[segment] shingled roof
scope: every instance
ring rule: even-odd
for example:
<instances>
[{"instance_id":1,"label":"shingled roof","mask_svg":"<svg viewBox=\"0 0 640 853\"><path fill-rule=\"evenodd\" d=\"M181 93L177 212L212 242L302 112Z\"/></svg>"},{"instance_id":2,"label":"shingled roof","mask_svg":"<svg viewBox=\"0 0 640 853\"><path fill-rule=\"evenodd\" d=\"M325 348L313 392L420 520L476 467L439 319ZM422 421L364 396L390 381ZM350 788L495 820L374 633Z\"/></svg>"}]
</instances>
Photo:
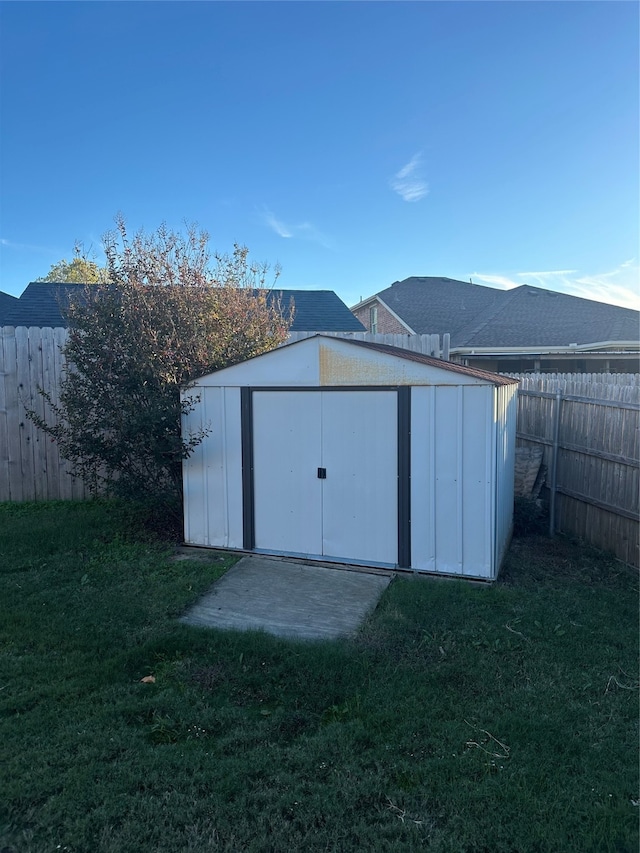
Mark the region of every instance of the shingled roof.
<instances>
[{"instance_id":1,"label":"shingled roof","mask_svg":"<svg viewBox=\"0 0 640 853\"><path fill-rule=\"evenodd\" d=\"M640 312L527 285L506 291L451 279L434 277L410 277L375 295L417 334L451 334L451 347L460 348L494 348L580 345L609 341L640 342Z\"/></svg>"},{"instance_id":2,"label":"shingled roof","mask_svg":"<svg viewBox=\"0 0 640 853\"><path fill-rule=\"evenodd\" d=\"M291 331L364 331L364 327L332 290L274 290L268 292L268 301L278 300L285 313L293 301L294 307L294 318ZM13 307L8 310L3 325L21 326L66 327L67 323L64 312L71 295L81 292L86 285L67 283L32 282L27 287L19 299L14 299Z\"/></svg>"},{"instance_id":3,"label":"shingled roof","mask_svg":"<svg viewBox=\"0 0 640 853\"><path fill-rule=\"evenodd\" d=\"M42 282L32 282L27 287L8 314L4 325L21 326L52 327L65 327L67 323L63 316L63 310L68 304L69 296L82 290L85 285L79 284L74 284Z\"/></svg>"},{"instance_id":4,"label":"shingled roof","mask_svg":"<svg viewBox=\"0 0 640 853\"><path fill-rule=\"evenodd\" d=\"M376 295L417 334L436 334L452 333L454 329L475 319L479 313L491 305L501 292L494 289L442 277L412 277L401 281L396 282Z\"/></svg>"},{"instance_id":5,"label":"shingled roof","mask_svg":"<svg viewBox=\"0 0 640 853\"><path fill-rule=\"evenodd\" d=\"M475 321L457 329L452 336L452 345L460 347L490 347L499 345L503 347L583 345L608 341L640 342L640 312L616 306L530 286L524 285L509 291L505 291L501 297L479 314Z\"/></svg>"},{"instance_id":6,"label":"shingled roof","mask_svg":"<svg viewBox=\"0 0 640 853\"><path fill-rule=\"evenodd\" d=\"M294 307L294 317L290 331L325 331L364 332L366 327L353 315L344 302L339 298L335 292L328 290L275 290L268 292L267 300L279 299L282 307L286 312L292 300Z\"/></svg>"},{"instance_id":7,"label":"shingled roof","mask_svg":"<svg viewBox=\"0 0 640 853\"><path fill-rule=\"evenodd\" d=\"M8 325L6 318L18 302L17 298L0 290L0 326Z\"/></svg>"}]
</instances>

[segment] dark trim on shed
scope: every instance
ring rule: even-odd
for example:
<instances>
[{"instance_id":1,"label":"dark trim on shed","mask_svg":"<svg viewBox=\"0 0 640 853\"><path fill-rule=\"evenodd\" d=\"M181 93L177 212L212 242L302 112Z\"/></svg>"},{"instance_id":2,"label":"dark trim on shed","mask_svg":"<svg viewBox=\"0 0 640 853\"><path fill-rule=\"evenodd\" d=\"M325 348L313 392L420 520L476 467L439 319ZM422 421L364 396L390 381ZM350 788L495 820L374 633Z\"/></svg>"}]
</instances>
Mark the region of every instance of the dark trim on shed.
<instances>
[{"instance_id":1,"label":"dark trim on shed","mask_svg":"<svg viewBox=\"0 0 640 853\"><path fill-rule=\"evenodd\" d=\"M243 516L243 550L253 550L255 546L255 511L253 465L253 412L252 389L248 387L241 387L241 439L242 461L242 494Z\"/></svg>"},{"instance_id":2,"label":"dark trim on shed","mask_svg":"<svg viewBox=\"0 0 640 853\"><path fill-rule=\"evenodd\" d=\"M396 392L400 386L394 385L342 385L334 386L324 385L302 386L294 385L296 386L256 386L251 388L251 392L274 391L280 392L283 391L291 392L304 391L311 391L315 392L334 391L346 392L357 391L391 391Z\"/></svg>"},{"instance_id":3,"label":"dark trim on shed","mask_svg":"<svg viewBox=\"0 0 640 853\"><path fill-rule=\"evenodd\" d=\"M398 567L403 568L411 568L411 386L399 386L397 390L398 424L397 444L398 462Z\"/></svg>"}]
</instances>

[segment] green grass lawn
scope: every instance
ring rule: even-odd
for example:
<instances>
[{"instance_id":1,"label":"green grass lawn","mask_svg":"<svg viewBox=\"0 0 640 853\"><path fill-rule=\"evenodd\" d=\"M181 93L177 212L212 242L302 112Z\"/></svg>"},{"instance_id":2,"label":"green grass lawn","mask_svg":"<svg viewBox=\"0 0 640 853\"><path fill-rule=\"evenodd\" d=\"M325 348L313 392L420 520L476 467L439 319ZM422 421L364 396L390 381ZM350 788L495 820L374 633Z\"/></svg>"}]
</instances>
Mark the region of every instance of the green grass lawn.
<instances>
[{"instance_id":1,"label":"green grass lawn","mask_svg":"<svg viewBox=\"0 0 640 853\"><path fill-rule=\"evenodd\" d=\"M173 562L169 546L130 537L113 503L0 505L0 853L125 853L137 851L434 851L452 853L498 853L638 851L638 574L563 540L515 539L501 581L492 587L423 579L396 579L357 639L308 644L259 635L189 628L175 618L231 564L231 557L213 553L207 562Z\"/></svg>"}]
</instances>

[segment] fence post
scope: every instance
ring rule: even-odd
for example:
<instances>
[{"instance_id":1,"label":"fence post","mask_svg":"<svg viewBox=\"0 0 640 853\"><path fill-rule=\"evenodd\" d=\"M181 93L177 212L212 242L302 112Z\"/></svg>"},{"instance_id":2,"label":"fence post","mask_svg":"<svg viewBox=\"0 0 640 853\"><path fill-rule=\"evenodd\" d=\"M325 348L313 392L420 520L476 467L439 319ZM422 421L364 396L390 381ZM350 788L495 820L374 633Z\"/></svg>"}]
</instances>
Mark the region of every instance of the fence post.
<instances>
[{"instance_id":1,"label":"fence post","mask_svg":"<svg viewBox=\"0 0 640 853\"><path fill-rule=\"evenodd\" d=\"M560 422L562 398L562 394L559 390L555 396L555 402L553 432L553 452L551 473L550 494L550 507L549 534L552 538L555 533L555 521L556 499L559 440Z\"/></svg>"},{"instance_id":2,"label":"fence post","mask_svg":"<svg viewBox=\"0 0 640 853\"><path fill-rule=\"evenodd\" d=\"M444 333L443 338L442 349L441 354L441 358L446 361L450 361L450 333Z\"/></svg>"}]
</instances>

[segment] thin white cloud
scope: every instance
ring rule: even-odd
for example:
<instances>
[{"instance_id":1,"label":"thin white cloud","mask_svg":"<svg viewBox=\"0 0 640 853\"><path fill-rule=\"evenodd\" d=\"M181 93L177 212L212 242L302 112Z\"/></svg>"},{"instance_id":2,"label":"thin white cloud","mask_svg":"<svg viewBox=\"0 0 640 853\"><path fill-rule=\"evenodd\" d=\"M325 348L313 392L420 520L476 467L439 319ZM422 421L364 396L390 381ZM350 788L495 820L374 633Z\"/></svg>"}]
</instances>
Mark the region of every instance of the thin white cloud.
<instances>
[{"instance_id":1,"label":"thin white cloud","mask_svg":"<svg viewBox=\"0 0 640 853\"><path fill-rule=\"evenodd\" d=\"M293 235L288 227L284 223L277 219L273 213L265 207L263 213L263 218L266 224L279 236L283 238L291 238Z\"/></svg>"},{"instance_id":2,"label":"thin white cloud","mask_svg":"<svg viewBox=\"0 0 640 853\"><path fill-rule=\"evenodd\" d=\"M518 277L523 278L540 280L541 281L547 281L551 278L559 276L564 277L576 274L579 270L554 270L552 271L530 272L517 273Z\"/></svg>"},{"instance_id":3,"label":"thin white cloud","mask_svg":"<svg viewBox=\"0 0 640 853\"><path fill-rule=\"evenodd\" d=\"M333 248L333 242L331 238L326 235L314 225L307 221L294 225L287 224L275 216L268 208L264 207L261 213L264 223L280 237L289 239L289 238L310 240L326 248Z\"/></svg>"},{"instance_id":4,"label":"thin white cloud","mask_svg":"<svg viewBox=\"0 0 640 853\"><path fill-rule=\"evenodd\" d=\"M472 279L503 289L511 289L524 283L575 296L633 309L640 310L640 268L635 258L620 264L610 271L592 274L570 269L515 273L516 280L505 275L473 273Z\"/></svg>"},{"instance_id":5,"label":"thin white cloud","mask_svg":"<svg viewBox=\"0 0 640 853\"><path fill-rule=\"evenodd\" d=\"M20 251L25 251L47 253L51 254L54 250L48 247L30 244L19 243L4 238L0 238L0 246L9 249Z\"/></svg>"},{"instance_id":6,"label":"thin white cloud","mask_svg":"<svg viewBox=\"0 0 640 853\"><path fill-rule=\"evenodd\" d=\"M397 193L405 202L417 202L426 196L429 192L429 187L422 174L422 154L418 151L393 177L389 183L391 189Z\"/></svg>"}]
</instances>

